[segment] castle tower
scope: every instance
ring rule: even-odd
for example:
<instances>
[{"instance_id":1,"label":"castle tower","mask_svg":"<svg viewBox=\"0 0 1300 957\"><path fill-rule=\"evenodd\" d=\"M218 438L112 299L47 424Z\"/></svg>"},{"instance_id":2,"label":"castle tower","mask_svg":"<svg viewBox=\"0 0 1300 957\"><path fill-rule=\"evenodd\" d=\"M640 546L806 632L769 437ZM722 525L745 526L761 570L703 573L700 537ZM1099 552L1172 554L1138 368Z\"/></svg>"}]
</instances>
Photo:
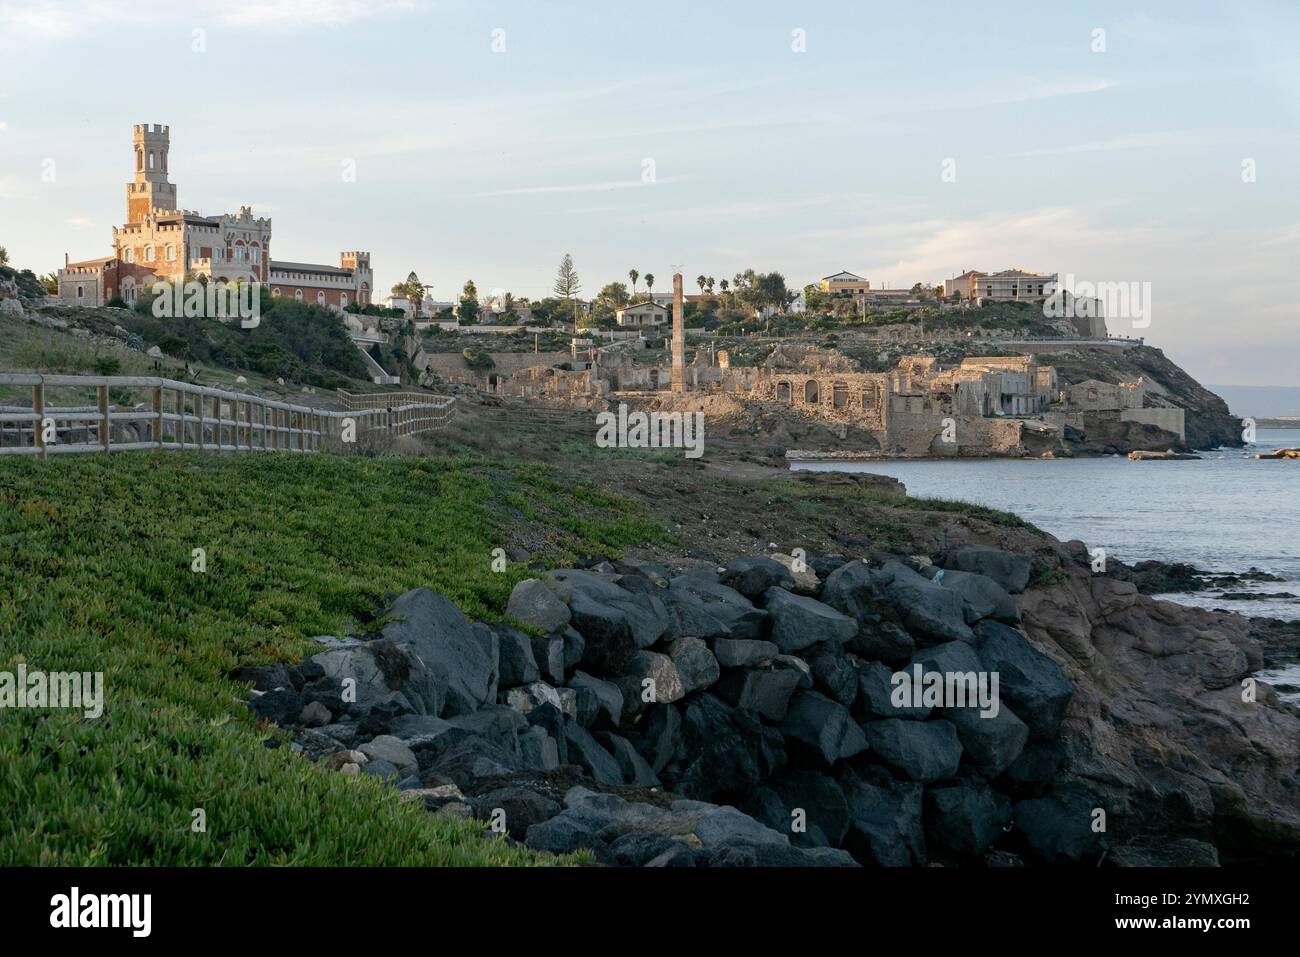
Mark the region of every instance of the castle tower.
<instances>
[{"instance_id":1,"label":"castle tower","mask_svg":"<svg viewBox=\"0 0 1300 957\"><path fill-rule=\"evenodd\" d=\"M176 187L168 181L169 127L159 124L136 124L133 129L133 143L135 159L135 177L133 182L128 184L128 223L139 223L157 211L174 211L178 209Z\"/></svg>"},{"instance_id":2,"label":"castle tower","mask_svg":"<svg viewBox=\"0 0 1300 957\"><path fill-rule=\"evenodd\" d=\"M684 333L684 317L682 275L678 272L673 275L672 353L671 390L675 393L685 392Z\"/></svg>"}]
</instances>

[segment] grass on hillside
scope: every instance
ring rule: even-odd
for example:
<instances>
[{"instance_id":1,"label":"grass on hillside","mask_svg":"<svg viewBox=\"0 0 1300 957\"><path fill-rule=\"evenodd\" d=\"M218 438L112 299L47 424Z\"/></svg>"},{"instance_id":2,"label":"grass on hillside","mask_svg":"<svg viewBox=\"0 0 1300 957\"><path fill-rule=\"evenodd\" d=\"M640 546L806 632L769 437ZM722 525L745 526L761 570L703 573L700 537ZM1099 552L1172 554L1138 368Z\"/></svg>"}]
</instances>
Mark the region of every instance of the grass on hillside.
<instances>
[{"instance_id":1,"label":"grass on hillside","mask_svg":"<svg viewBox=\"0 0 1300 957\"><path fill-rule=\"evenodd\" d=\"M385 596L424 584L454 599L471 615L499 616L514 583L529 574L520 564L494 574L491 549L506 545L511 526L524 521L546 528L546 549L557 563L579 552L618 552L623 546L663 540L663 531L632 504L591 486L566 484L545 469L470 458L392 458L125 453L38 461L0 460L0 670L103 671L106 685L104 715L89 721L76 710L0 710L0 864L346 865L525 864L538 858L487 836L474 824L432 816L372 779L343 777L264 741L280 735L255 726L243 703L247 693L225 676L238 665L297 660L320 649L306 639L317 634L345 634L380 612ZM206 549L207 573L190 570L195 548ZM190 829L196 807L206 811L206 833Z\"/></svg>"}]
</instances>

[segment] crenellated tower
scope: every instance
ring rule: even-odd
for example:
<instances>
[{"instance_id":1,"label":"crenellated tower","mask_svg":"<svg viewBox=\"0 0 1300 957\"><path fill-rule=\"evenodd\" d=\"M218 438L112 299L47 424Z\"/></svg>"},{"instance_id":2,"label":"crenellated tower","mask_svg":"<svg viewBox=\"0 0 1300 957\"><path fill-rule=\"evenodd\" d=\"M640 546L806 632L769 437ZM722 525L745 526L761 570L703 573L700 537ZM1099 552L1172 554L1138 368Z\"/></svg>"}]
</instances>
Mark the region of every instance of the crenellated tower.
<instances>
[{"instance_id":1,"label":"crenellated tower","mask_svg":"<svg viewBox=\"0 0 1300 957\"><path fill-rule=\"evenodd\" d=\"M162 211L169 212L178 210L176 186L168 181L169 127L161 124L136 124L133 129L133 143L135 158L135 178L128 186L128 208L127 223L141 223L151 214Z\"/></svg>"}]
</instances>

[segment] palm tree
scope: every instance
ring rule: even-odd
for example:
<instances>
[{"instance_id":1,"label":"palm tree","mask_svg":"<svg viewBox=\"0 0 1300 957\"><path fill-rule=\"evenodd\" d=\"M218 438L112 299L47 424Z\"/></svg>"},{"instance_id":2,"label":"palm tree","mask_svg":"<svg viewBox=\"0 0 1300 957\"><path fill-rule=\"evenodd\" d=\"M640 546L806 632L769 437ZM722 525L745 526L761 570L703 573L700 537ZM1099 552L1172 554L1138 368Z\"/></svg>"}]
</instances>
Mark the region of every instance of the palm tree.
<instances>
[{"instance_id":1,"label":"palm tree","mask_svg":"<svg viewBox=\"0 0 1300 957\"><path fill-rule=\"evenodd\" d=\"M709 276L706 280L706 284L709 296L713 296L715 285L715 281L714 277Z\"/></svg>"},{"instance_id":2,"label":"palm tree","mask_svg":"<svg viewBox=\"0 0 1300 957\"><path fill-rule=\"evenodd\" d=\"M632 291L633 297L635 297L637 281L640 275L636 269L630 269L628 274L632 287Z\"/></svg>"},{"instance_id":3,"label":"palm tree","mask_svg":"<svg viewBox=\"0 0 1300 957\"><path fill-rule=\"evenodd\" d=\"M729 287L729 282L726 278L720 279L719 285L723 295L725 297Z\"/></svg>"},{"instance_id":4,"label":"palm tree","mask_svg":"<svg viewBox=\"0 0 1300 957\"><path fill-rule=\"evenodd\" d=\"M647 286L649 300L653 301L652 290L655 277L651 274L647 273L644 278Z\"/></svg>"},{"instance_id":5,"label":"palm tree","mask_svg":"<svg viewBox=\"0 0 1300 957\"><path fill-rule=\"evenodd\" d=\"M702 274L696 278L697 285L700 290L701 297L703 295L707 284L707 278Z\"/></svg>"}]
</instances>

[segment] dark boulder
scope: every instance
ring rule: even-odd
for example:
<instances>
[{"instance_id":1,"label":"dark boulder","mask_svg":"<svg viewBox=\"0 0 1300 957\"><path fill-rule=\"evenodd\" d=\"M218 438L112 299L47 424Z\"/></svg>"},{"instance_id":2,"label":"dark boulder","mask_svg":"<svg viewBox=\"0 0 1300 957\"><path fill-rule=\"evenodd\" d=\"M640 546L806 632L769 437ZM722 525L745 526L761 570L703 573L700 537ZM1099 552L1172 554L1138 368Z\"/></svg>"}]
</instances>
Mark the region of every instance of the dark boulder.
<instances>
[{"instance_id":1,"label":"dark boulder","mask_svg":"<svg viewBox=\"0 0 1300 957\"><path fill-rule=\"evenodd\" d=\"M1014 594L1023 592L1028 585L1032 564L1032 556L1020 555L982 545L960 545L948 550L942 563L945 568L969 572L985 576L993 580L1008 592Z\"/></svg>"},{"instance_id":2,"label":"dark boulder","mask_svg":"<svg viewBox=\"0 0 1300 957\"><path fill-rule=\"evenodd\" d=\"M1060 666L1048 656L1037 650L1020 631L994 621L985 621L976 626L978 655L986 671L999 673L1000 694L1036 737L1050 738L1056 735L1073 694L1073 687Z\"/></svg>"},{"instance_id":3,"label":"dark boulder","mask_svg":"<svg viewBox=\"0 0 1300 957\"><path fill-rule=\"evenodd\" d=\"M713 644L713 652L719 665L730 668L755 666L779 654L780 650L776 645L766 641L749 639L718 638Z\"/></svg>"},{"instance_id":4,"label":"dark boulder","mask_svg":"<svg viewBox=\"0 0 1300 957\"><path fill-rule=\"evenodd\" d=\"M724 571L719 575L721 584L734 589L751 600L755 600L769 589L775 587L785 589L794 588L795 581L787 567L773 559L759 555L737 557L727 563Z\"/></svg>"},{"instance_id":5,"label":"dark boulder","mask_svg":"<svg viewBox=\"0 0 1300 957\"><path fill-rule=\"evenodd\" d=\"M270 721L280 725L287 726L295 722L303 710L306 702L303 696L290 688L278 688L262 694L256 694L248 702L249 710L260 720Z\"/></svg>"},{"instance_id":6,"label":"dark boulder","mask_svg":"<svg viewBox=\"0 0 1300 957\"><path fill-rule=\"evenodd\" d=\"M561 808L557 802L533 790L520 786L506 786L489 791L470 799L476 818L494 823L503 817L506 831L515 840L524 840L529 828L550 819L559 813Z\"/></svg>"},{"instance_id":7,"label":"dark boulder","mask_svg":"<svg viewBox=\"0 0 1300 957\"><path fill-rule=\"evenodd\" d=\"M541 674L534 652L531 636L510 626L500 625L496 628L499 645L499 686L510 687L528 684L540 680Z\"/></svg>"},{"instance_id":8,"label":"dark boulder","mask_svg":"<svg viewBox=\"0 0 1300 957\"><path fill-rule=\"evenodd\" d=\"M943 587L956 592L962 599L964 616L967 623L972 624L983 619L991 618L1008 623L1019 623L1021 616L1017 603L1003 587L988 577L954 569L935 569L931 580Z\"/></svg>"},{"instance_id":9,"label":"dark boulder","mask_svg":"<svg viewBox=\"0 0 1300 957\"><path fill-rule=\"evenodd\" d=\"M849 758L867 749L866 737L861 729L853 720L848 710L836 702L815 691L801 691L794 695L787 713L780 726L782 734L788 739L799 743L809 755L814 755L827 765Z\"/></svg>"},{"instance_id":10,"label":"dark boulder","mask_svg":"<svg viewBox=\"0 0 1300 957\"><path fill-rule=\"evenodd\" d=\"M885 594L897 609L909 633L926 637L933 642L973 641L975 636L966 622L962 597L955 592L934 583L900 562L890 561L878 573L883 581Z\"/></svg>"},{"instance_id":11,"label":"dark boulder","mask_svg":"<svg viewBox=\"0 0 1300 957\"><path fill-rule=\"evenodd\" d=\"M902 625L902 619L886 595L882 578L861 561L845 563L827 577L820 595L821 601L858 622L858 631L846 647L851 651L871 660L904 661L915 651L915 642Z\"/></svg>"},{"instance_id":12,"label":"dark boulder","mask_svg":"<svg viewBox=\"0 0 1300 957\"><path fill-rule=\"evenodd\" d=\"M1012 818L1012 806L1010 800L976 778L932 787L926 793L924 826L927 840L931 846L943 847L956 854L971 858L978 857L1008 829Z\"/></svg>"},{"instance_id":13,"label":"dark boulder","mask_svg":"<svg viewBox=\"0 0 1300 957\"><path fill-rule=\"evenodd\" d=\"M916 720L923 720L929 717L933 709L929 706L912 704L910 676L898 698L895 697L896 685L894 681L895 672L879 662L873 662L858 668L858 681L859 695L856 712L867 719L898 718ZM901 700L903 704L897 704L896 700Z\"/></svg>"},{"instance_id":14,"label":"dark boulder","mask_svg":"<svg viewBox=\"0 0 1300 957\"><path fill-rule=\"evenodd\" d=\"M763 603L770 617L766 637L786 653L793 653L818 643L842 644L855 637L858 631L858 624L846 615L815 599L795 594L783 588L772 587L763 593Z\"/></svg>"},{"instance_id":15,"label":"dark boulder","mask_svg":"<svg viewBox=\"0 0 1300 957\"><path fill-rule=\"evenodd\" d=\"M960 764L962 749L955 727L946 720L919 721L894 718L868 722L862 726L871 752L904 778L923 783L945 780L954 776Z\"/></svg>"},{"instance_id":16,"label":"dark boulder","mask_svg":"<svg viewBox=\"0 0 1300 957\"><path fill-rule=\"evenodd\" d=\"M675 666L686 694L707 688L718 680L720 674L719 663L702 639L693 637L681 637L668 644L667 653Z\"/></svg>"},{"instance_id":17,"label":"dark boulder","mask_svg":"<svg viewBox=\"0 0 1300 957\"><path fill-rule=\"evenodd\" d=\"M759 639L767 613L739 592L718 582L717 577L701 572L688 572L673 579L669 588L663 592L663 599L675 612L678 627L677 635L681 637Z\"/></svg>"},{"instance_id":18,"label":"dark boulder","mask_svg":"<svg viewBox=\"0 0 1300 957\"><path fill-rule=\"evenodd\" d=\"M926 864L926 854L923 827L923 785L893 780L884 769L874 769L880 773L858 773L846 765L835 775L845 795L849 813L849 828L844 844L856 860L865 865L900 867Z\"/></svg>"},{"instance_id":19,"label":"dark boulder","mask_svg":"<svg viewBox=\"0 0 1300 957\"><path fill-rule=\"evenodd\" d=\"M1104 812L1095 796L1080 784L1065 784L1044 797L1020 801L1014 805L1015 832L1038 861L1051 864L1072 863L1096 863L1104 848L1103 831L1093 830L1105 820L1098 814Z\"/></svg>"}]
</instances>

